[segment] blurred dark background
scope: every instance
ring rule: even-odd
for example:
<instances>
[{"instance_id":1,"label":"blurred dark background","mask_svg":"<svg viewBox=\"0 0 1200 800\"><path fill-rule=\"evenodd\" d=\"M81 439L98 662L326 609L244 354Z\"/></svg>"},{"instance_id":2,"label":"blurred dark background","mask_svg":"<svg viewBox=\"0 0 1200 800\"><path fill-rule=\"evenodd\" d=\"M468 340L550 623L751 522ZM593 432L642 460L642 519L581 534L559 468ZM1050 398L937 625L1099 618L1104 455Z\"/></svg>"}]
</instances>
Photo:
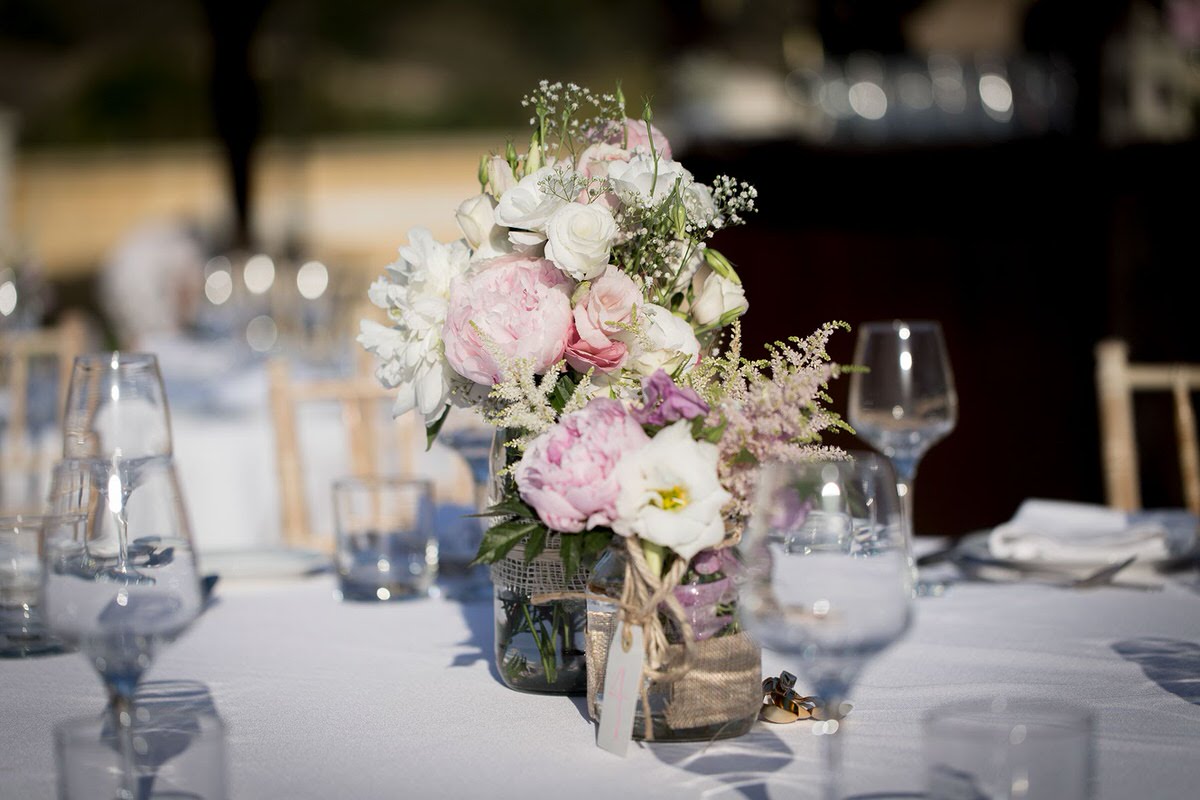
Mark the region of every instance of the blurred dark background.
<instances>
[{"instance_id":1,"label":"blurred dark background","mask_svg":"<svg viewBox=\"0 0 1200 800\"><path fill-rule=\"evenodd\" d=\"M495 147L527 135L519 97L543 77L609 90L619 79L628 98L650 97L679 159L703 181L727 172L758 186L761 212L746 227L727 231L714 243L737 264L748 286L747 338L752 345L809 331L828 319L936 318L944 327L960 395L959 427L924 458L916 486L918 531L956 535L1003 521L1030 495L1103 502L1092 349L1105 335L1125 337L1136 360L1200 360L1200 338L1195 334L1197 113L1200 106L1200 0L662 0L610 0L604 4L446 0L435 4L369 0L111 0L0 0L0 178L0 238L10 281L24 281L25 315L51 320L67 306L86 307L102 330L117 331L95 282L137 215L158 211L186 223L208 255L269 251L282 261L324 260L343 299L357 297L426 212L452 225L453 201L438 197L429 176L395 159L434 163L455 141L468 144L447 159L448 198L469 194L481 140ZM1144 459L1143 495L1147 506L1182 504L1175 474ZM1171 447L1170 414L1138 401L1144 437ZM838 334L831 353L846 363L853 353L854 334ZM844 410L845 380L832 393Z\"/></svg>"}]
</instances>

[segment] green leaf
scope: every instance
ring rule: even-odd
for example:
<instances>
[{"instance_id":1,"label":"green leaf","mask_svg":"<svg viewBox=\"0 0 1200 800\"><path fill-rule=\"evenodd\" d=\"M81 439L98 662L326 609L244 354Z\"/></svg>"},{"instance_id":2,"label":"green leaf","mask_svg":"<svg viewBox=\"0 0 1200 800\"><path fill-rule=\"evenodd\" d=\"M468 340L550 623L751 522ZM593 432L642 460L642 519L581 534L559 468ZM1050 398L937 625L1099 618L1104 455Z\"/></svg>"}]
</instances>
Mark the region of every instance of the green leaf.
<instances>
[{"instance_id":1,"label":"green leaf","mask_svg":"<svg viewBox=\"0 0 1200 800\"><path fill-rule=\"evenodd\" d=\"M476 558L472 561L472 565L494 563L502 558L522 539L540 528L545 528L540 523L520 520L516 520L494 526L484 533Z\"/></svg>"},{"instance_id":2,"label":"green leaf","mask_svg":"<svg viewBox=\"0 0 1200 800\"><path fill-rule=\"evenodd\" d=\"M550 401L555 411L561 414L566 405L573 395L577 385L568 373L564 373L558 380L550 397Z\"/></svg>"},{"instance_id":3,"label":"green leaf","mask_svg":"<svg viewBox=\"0 0 1200 800\"><path fill-rule=\"evenodd\" d=\"M451 407L448 403L434 422L426 427L427 439L427 444L426 451L428 452L431 448L448 416Z\"/></svg>"},{"instance_id":4,"label":"green leaf","mask_svg":"<svg viewBox=\"0 0 1200 800\"><path fill-rule=\"evenodd\" d=\"M548 530L542 527L530 534L528 541L524 544L524 560L526 564L530 563L539 555L544 551L548 534Z\"/></svg>"},{"instance_id":5,"label":"green leaf","mask_svg":"<svg viewBox=\"0 0 1200 800\"><path fill-rule=\"evenodd\" d=\"M589 556L593 556L603 551L608 545L612 539L613 533L605 529L598 529L582 534L582 549L583 555Z\"/></svg>"},{"instance_id":6,"label":"green leaf","mask_svg":"<svg viewBox=\"0 0 1200 800\"><path fill-rule=\"evenodd\" d=\"M562 534L560 544L560 557L563 563L564 574L569 580L578 570L581 562L582 538L576 534Z\"/></svg>"},{"instance_id":7,"label":"green leaf","mask_svg":"<svg viewBox=\"0 0 1200 800\"><path fill-rule=\"evenodd\" d=\"M742 465L753 465L758 463L758 459L744 447L732 458L732 463Z\"/></svg>"},{"instance_id":8,"label":"green leaf","mask_svg":"<svg viewBox=\"0 0 1200 800\"><path fill-rule=\"evenodd\" d=\"M500 516L515 517L525 520L534 520L538 519L536 512L516 496L510 496L505 498L481 512L469 516L476 517L496 517Z\"/></svg>"}]
</instances>

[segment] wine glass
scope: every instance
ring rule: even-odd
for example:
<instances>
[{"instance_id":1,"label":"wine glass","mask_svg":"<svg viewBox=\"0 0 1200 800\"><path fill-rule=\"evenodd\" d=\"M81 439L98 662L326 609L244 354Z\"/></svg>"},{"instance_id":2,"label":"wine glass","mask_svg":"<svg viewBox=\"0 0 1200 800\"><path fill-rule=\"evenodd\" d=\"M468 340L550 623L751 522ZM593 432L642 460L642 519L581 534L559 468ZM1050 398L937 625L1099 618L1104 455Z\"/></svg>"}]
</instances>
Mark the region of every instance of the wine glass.
<instances>
[{"instance_id":1,"label":"wine glass","mask_svg":"<svg viewBox=\"0 0 1200 800\"><path fill-rule=\"evenodd\" d=\"M133 696L141 678L162 646L177 638L196 619L202 607L202 592L188 523L175 471L169 459L126 460L96 459L66 459L56 467L52 483L51 516L46 519L44 576L40 594L46 627L85 653L107 688L114 728L118 730L124 774L119 799L136 797L133 739Z\"/></svg>"},{"instance_id":2,"label":"wine glass","mask_svg":"<svg viewBox=\"0 0 1200 800\"><path fill-rule=\"evenodd\" d=\"M856 434L890 458L898 477L906 524L913 530L913 501L912 486L920 459L930 447L950 433L956 425L958 403L950 364L939 323L932 321L867 322L862 326L857 341L854 364L868 370L851 374L847 417Z\"/></svg>"},{"instance_id":3,"label":"wine glass","mask_svg":"<svg viewBox=\"0 0 1200 800\"><path fill-rule=\"evenodd\" d=\"M886 460L866 451L842 461L826 460L798 464L770 463L762 467L751 518L740 546L747 568L741 591L740 613L744 626L763 647L795 657L823 709L824 719L816 724L825 750L824 797L837 798L840 770L840 729L849 690L867 662L902 636L910 625L912 612L911 579L907 556L907 527L903 524L894 472Z\"/></svg>"},{"instance_id":4,"label":"wine glass","mask_svg":"<svg viewBox=\"0 0 1200 800\"><path fill-rule=\"evenodd\" d=\"M119 458L133 460L155 457L171 458L172 450L169 414L163 384L156 356L146 353L117 352L82 355L75 359L68 392L64 423L64 458Z\"/></svg>"}]
</instances>

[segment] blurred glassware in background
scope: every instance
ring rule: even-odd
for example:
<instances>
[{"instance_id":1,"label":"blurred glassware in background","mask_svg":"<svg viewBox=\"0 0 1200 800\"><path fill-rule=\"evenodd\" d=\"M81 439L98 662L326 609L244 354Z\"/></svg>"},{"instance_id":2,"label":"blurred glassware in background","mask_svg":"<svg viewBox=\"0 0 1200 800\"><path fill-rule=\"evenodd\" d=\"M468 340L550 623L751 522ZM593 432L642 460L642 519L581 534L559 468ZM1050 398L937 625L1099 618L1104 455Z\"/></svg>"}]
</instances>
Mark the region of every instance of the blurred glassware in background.
<instances>
[{"instance_id":1,"label":"blurred glassware in background","mask_svg":"<svg viewBox=\"0 0 1200 800\"><path fill-rule=\"evenodd\" d=\"M138 461L151 458L170 459L173 452L166 396L156 355L115 351L76 357L68 392L64 423L64 458L95 458L114 461Z\"/></svg>"},{"instance_id":2,"label":"blurred glassware in background","mask_svg":"<svg viewBox=\"0 0 1200 800\"><path fill-rule=\"evenodd\" d=\"M429 481L372 476L337 480L333 487L336 528L336 562L341 599L358 601L397 600L431 596L438 572L439 550L434 528L432 485Z\"/></svg>"},{"instance_id":3,"label":"blurred glassware in background","mask_svg":"<svg viewBox=\"0 0 1200 800\"><path fill-rule=\"evenodd\" d=\"M51 634L44 623L39 605L39 593L43 576L44 526L42 516L19 516L15 517L0 517L0 658L21 657L61 652L64 648L61 640Z\"/></svg>"}]
</instances>

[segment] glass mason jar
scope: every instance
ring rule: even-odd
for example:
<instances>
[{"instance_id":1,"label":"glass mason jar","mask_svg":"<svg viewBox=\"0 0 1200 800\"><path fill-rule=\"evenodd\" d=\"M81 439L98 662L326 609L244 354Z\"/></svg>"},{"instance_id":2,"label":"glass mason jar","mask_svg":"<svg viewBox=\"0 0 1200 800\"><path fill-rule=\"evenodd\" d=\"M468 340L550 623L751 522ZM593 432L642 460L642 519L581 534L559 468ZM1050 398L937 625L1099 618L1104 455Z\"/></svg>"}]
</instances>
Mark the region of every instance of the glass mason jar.
<instances>
[{"instance_id":1,"label":"glass mason jar","mask_svg":"<svg viewBox=\"0 0 1200 800\"><path fill-rule=\"evenodd\" d=\"M586 604L582 599L558 599L536 604L531 601L534 595L546 593L570 593L581 597L587 586L588 569L582 566L573 576L565 576L559 548L560 534L551 533L542 552L529 563L525 563L523 542L491 567L494 598L496 663L504 684L515 690L544 693L583 694L587 689L585 648ZM498 431L492 453L488 498L492 503L515 491L510 478L498 474L506 466L508 452L504 445L504 431Z\"/></svg>"},{"instance_id":2,"label":"glass mason jar","mask_svg":"<svg viewBox=\"0 0 1200 800\"><path fill-rule=\"evenodd\" d=\"M673 679L645 678L650 720L647 730L646 709L639 699L633 726L633 739L660 741L703 741L741 736L752 728L762 703L761 650L739 626L736 615L737 591L731 574L717 573L701 582L683 584L673 591L687 615L694 639L685 651L682 629L672 616L660 613L670 645L664 667L673 667L686 657L689 670ZM611 598L611 601L587 600L588 709L593 719L599 724L604 695L604 676L608 650L615 628L624 581L626 557L621 543L606 550L593 569L587 588L590 595Z\"/></svg>"},{"instance_id":3,"label":"glass mason jar","mask_svg":"<svg viewBox=\"0 0 1200 800\"><path fill-rule=\"evenodd\" d=\"M551 592L570 592L581 596L586 587L587 572L583 569L568 579L564 574L558 546L558 534L551 534L545 550L527 565L524 560L524 551L520 543L503 559L492 566L492 579L494 584L496 661L501 678L510 688L531 692L581 694L587 689L585 648L586 604L583 599L557 599L542 603L533 603L532 595Z\"/></svg>"}]
</instances>

